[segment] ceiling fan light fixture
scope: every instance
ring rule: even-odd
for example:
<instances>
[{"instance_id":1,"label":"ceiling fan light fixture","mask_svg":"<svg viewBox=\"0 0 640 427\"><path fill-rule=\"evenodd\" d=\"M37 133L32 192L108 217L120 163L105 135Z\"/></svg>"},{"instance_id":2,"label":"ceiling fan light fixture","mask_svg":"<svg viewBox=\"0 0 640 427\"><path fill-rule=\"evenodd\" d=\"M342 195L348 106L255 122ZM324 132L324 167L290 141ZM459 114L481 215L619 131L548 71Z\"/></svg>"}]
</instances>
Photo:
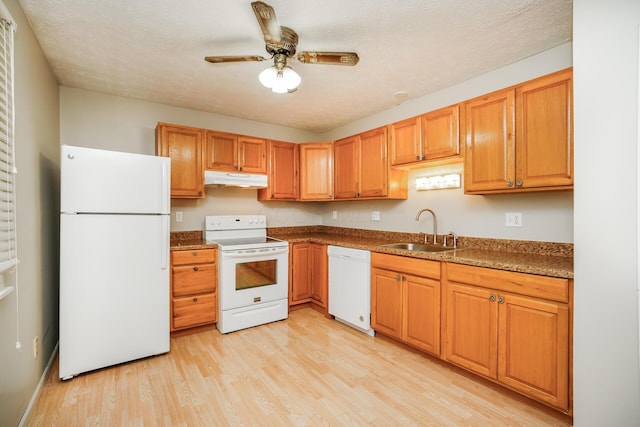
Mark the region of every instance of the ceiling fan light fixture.
<instances>
[{"instance_id":1,"label":"ceiling fan light fixture","mask_svg":"<svg viewBox=\"0 0 640 427\"><path fill-rule=\"evenodd\" d=\"M280 71L276 66L271 66L260 73L258 77L262 85L273 90L271 92L278 93L286 93L295 91L301 83L301 78L291 67L287 66L283 67Z\"/></svg>"}]
</instances>

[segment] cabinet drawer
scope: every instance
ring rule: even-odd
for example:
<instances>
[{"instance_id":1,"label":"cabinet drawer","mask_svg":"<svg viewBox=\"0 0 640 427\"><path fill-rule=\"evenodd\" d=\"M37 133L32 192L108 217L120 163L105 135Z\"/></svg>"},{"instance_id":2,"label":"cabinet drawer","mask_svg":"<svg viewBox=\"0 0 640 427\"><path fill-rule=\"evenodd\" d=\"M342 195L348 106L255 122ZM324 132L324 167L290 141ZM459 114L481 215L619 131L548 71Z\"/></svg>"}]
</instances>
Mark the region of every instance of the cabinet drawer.
<instances>
[{"instance_id":1,"label":"cabinet drawer","mask_svg":"<svg viewBox=\"0 0 640 427\"><path fill-rule=\"evenodd\" d=\"M565 279L514 272L449 263L446 263L447 280L461 283L465 283L483 287L552 300L567 303L569 300L569 280Z\"/></svg>"},{"instance_id":2,"label":"cabinet drawer","mask_svg":"<svg viewBox=\"0 0 640 427\"><path fill-rule=\"evenodd\" d=\"M213 323L217 321L217 293L211 293L192 297L178 298L173 299L173 316L172 320L174 329L189 327L209 323Z\"/></svg>"},{"instance_id":3,"label":"cabinet drawer","mask_svg":"<svg viewBox=\"0 0 640 427\"><path fill-rule=\"evenodd\" d=\"M217 269L215 264L203 264L199 265L188 265L172 267L172 293L174 297L177 297L189 295L216 291L217 277Z\"/></svg>"},{"instance_id":4,"label":"cabinet drawer","mask_svg":"<svg viewBox=\"0 0 640 427\"><path fill-rule=\"evenodd\" d=\"M217 249L199 249L201 250L178 251L172 251L172 265L198 264L199 263L215 263L217 255Z\"/></svg>"},{"instance_id":5,"label":"cabinet drawer","mask_svg":"<svg viewBox=\"0 0 640 427\"><path fill-rule=\"evenodd\" d=\"M371 262L372 266L389 270L401 272L418 276L439 279L441 270L439 261L426 260L414 258L372 252L371 257Z\"/></svg>"}]
</instances>

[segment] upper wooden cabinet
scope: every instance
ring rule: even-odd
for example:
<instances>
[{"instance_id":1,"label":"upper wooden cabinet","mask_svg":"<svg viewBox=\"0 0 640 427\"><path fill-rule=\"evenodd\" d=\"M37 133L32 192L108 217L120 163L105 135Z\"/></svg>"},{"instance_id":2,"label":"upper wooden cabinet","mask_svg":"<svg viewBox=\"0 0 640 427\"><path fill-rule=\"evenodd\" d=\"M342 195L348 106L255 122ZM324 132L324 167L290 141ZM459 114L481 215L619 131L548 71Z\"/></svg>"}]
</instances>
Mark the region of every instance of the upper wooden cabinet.
<instances>
[{"instance_id":1,"label":"upper wooden cabinet","mask_svg":"<svg viewBox=\"0 0 640 427\"><path fill-rule=\"evenodd\" d=\"M258 190L258 200L264 201L271 200L297 200L299 192L298 168L299 160L299 145L294 143L275 141L268 141L268 162L267 166L268 184L267 188Z\"/></svg>"},{"instance_id":2,"label":"upper wooden cabinet","mask_svg":"<svg viewBox=\"0 0 640 427\"><path fill-rule=\"evenodd\" d=\"M407 171L389 169L387 150L387 127L383 127L334 142L334 199L361 199L384 198L407 199Z\"/></svg>"},{"instance_id":3,"label":"upper wooden cabinet","mask_svg":"<svg viewBox=\"0 0 640 427\"><path fill-rule=\"evenodd\" d=\"M395 123L389 126L390 132L390 165L395 166L414 165L428 160L457 159L460 155L459 120L459 105L454 105L436 110L425 114Z\"/></svg>"},{"instance_id":4,"label":"upper wooden cabinet","mask_svg":"<svg viewBox=\"0 0 640 427\"><path fill-rule=\"evenodd\" d=\"M265 139L255 138L239 135L208 130L206 133L206 156L205 165L207 169L221 171L240 171L248 173L267 173L266 160L267 144Z\"/></svg>"},{"instance_id":5,"label":"upper wooden cabinet","mask_svg":"<svg viewBox=\"0 0 640 427\"><path fill-rule=\"evenodd\" d=\"M204 194L203 155L202 156L204 131L201 129L163 123L158 123L156 130L156 155L171 158L171 198L203 198Z\"/></svg>"},{"instance_id":6,"label":"upper wooden cabinet","mask_svg":"<svg viewBox=\"0 0 640 427\"><path fill-rule=\"evenodd\" d=\"M426 160L430 160L455 157L460 155L459 120L459 105L455 105L421 115L421 131L422 153L422 159Z\"/></svg>"},{"instance_id":7,"label":"upper wooden cabinet","mask_svg":"<svg viewBox=\"0 0 640 427\"><path fill-rule=\"evenodd\" d=\"M333 142L326 142L324 143L304 143L300 144L300 195L299 200L308 201L324 201L333 199Z\"/></svg>"},{"instance_id":8,"label":"upper wooden cabinet","mask_svg":"<svg viewBox=\"0 0 640 427\"><path fill-rule=\"evenodd\" d=\"M573 189L572 70L568 69L469 101L464 104L464 131L466 147L465 158L465 194L480 194Z\"/></svg>"}]
</instances>

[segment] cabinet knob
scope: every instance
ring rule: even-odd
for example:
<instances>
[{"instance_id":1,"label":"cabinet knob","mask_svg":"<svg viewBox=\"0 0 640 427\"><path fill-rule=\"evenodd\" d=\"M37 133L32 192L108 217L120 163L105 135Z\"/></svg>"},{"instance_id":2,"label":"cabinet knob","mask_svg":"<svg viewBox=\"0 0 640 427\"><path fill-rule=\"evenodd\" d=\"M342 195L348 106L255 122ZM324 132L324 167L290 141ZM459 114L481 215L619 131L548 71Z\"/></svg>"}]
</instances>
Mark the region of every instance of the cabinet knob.
<instances>
[{"instance_id":1,"label":"cabinet knob","mask_svg":"<svg viewBox=\"0 0 640 427\"><path fill-rule=\"evenodd\" d=\"M332 197L332 195L330 194L326 197L329 199L333 198Z\"/></svg>"},{"instance_id":2,"label":"cabinet knob","mask_svg":"<svg viewBox=\"0 0 640 427\"><path fill-rule=\"evenodd\" d=\"M498 299L498 303L502 304L503 302L504 304L504 299L503 297L499 297Z\"/></svg>"},{"instance_id":3,"label":"cabinet knob","mask_svg":"<svg viewBox=\"0 0 640 427\"><path fill-rule=\"evenodd\" d=\"M421 156L417 155L416 156L416 160L421 160Z\"/></svg>"},{"instance_id":4,"label":"cabinet knob","mask_svg":"<svg viewBox=\"0 0 640 427\"><path fill-rule=\"evenodd\" d=\"M523 181L521 180L517 180L516 182L516 186L520 187L521 186L523 185Z\"/></svg>"},{"instance_id":5,"label":"cabinet knob","mask_svg":"<svg viewBox=\"0 0 640 427\"><path fill-rule=\"evenodd\" d=\"M506 183L508 187L512 187L513 185L513 181L507 181L507 183Z\"/></svg>"},{"instance_id":6,"label":"cabinet knob","mask_svg":"<svg viewBox=\"0 0 640 427\"><path fill-rule=\"evenodd\" d=\"M202 196L203 195L202 191L199 191L198 194L198 196Z\"/></svg>"},{"instance_id":7,"label":"cabinet knob","mask_svg":"<svg viewBox=\"0 0 640 427\"><path fill-rule=\"evenodd\" d=\"M496 300L496 296L494 295L490 295L489 299L490 301L494 301Z\"/></svg>"},{"instance_id":8,"label":"cabinet knob","mask_svg":"<svg viewBox=\"0 0 640 427\"><path fill-rule=\"evenodd\" d=\"M199 270L198 266L194 266L193 269L193 270L197 272Z\"/></svg>"},{"instance_id":9,"label":"cabinet knob","mask_svg":"<svg viewBox=\"0 0 640 427\"><path fill-rule=\"evenodd\" d=\"M194 297L193 300L194 304L196 302L198 302L198 298L196 297Z\"/></svg>"},{"instance_id":10,"label":"cabinet knob","mask_svg":"<svg viewBox=\"0 0 640 427\"><path fill-rule=\"evenodd\" d=\"M396 280L401 280L401 275L397 274L396 276Z\"/></svg>"}]
</instances>

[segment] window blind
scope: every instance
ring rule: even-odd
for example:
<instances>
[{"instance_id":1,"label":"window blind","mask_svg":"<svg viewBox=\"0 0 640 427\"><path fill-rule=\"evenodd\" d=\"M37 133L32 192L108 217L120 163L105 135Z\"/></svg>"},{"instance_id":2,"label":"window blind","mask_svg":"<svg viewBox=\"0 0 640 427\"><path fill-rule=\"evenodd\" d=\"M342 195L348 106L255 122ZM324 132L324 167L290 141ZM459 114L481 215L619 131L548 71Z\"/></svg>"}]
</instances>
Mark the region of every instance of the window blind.
<instances>
[{"instance_id":1,"label":"window blind","mask_svg":"<svg viewBox=\"0 0 640 427\"><path fill-rule=\"evenodd\" d=\"M16 195L15 176L17 172L15 161L14 134L14 91L13 85L14 81L13 50L15 25L9 21L0 18L0 273L13 267L18 263L16 233Z\"/></svg>"}]
</instances>

